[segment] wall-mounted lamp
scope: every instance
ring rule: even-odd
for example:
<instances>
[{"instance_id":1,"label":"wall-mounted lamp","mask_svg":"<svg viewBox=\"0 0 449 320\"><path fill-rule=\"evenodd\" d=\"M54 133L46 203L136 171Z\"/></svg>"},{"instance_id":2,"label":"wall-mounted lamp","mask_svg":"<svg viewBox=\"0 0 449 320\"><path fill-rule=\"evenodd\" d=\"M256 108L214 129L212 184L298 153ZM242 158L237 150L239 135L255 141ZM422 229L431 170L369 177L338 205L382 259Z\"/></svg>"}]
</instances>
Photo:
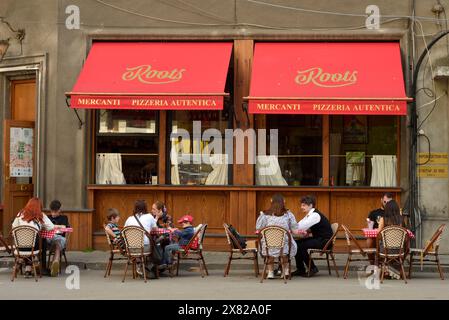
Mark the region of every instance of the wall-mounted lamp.
<instances>
[{"instance_id":1,"label":"wall-mounted lamp","mask_svg":"<svg viewBox=\"0 0 449 320\"><path fill-rule=\"evenodd\" d=\"M6 24L10 31L14 33L15 34L14 38L19 41L21 49L21 51L20 56L22 53L22 42L25 37L25 30L23 29L19 29L15 30L3 17L0 17L0 22L4 24ZM10 44L10 42L9 42L11 38L6 38L8 39L0 39L0 60L1 62L3 58L7 51Z\"/></svg>"}]
</instances>

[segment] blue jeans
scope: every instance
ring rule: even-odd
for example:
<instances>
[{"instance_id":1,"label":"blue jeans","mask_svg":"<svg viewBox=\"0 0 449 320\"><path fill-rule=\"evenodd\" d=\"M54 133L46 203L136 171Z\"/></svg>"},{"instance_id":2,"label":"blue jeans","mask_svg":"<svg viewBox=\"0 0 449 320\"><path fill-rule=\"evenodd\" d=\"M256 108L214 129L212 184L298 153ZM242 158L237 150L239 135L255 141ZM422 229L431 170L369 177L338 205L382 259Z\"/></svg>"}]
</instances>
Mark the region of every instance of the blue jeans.
<instances>
[{"instance_id":1,"label":"blue jeans","mask_svg":"<svg viewBox=\"0 0 449 320\"><path fill-rule=\"evenodd\" d=\"M172 253L180 249L180 247L178 243L174 243L174 244L167 245L164 250L164 259L163 264L172 264Z\"/></svg>"}]
</instances>

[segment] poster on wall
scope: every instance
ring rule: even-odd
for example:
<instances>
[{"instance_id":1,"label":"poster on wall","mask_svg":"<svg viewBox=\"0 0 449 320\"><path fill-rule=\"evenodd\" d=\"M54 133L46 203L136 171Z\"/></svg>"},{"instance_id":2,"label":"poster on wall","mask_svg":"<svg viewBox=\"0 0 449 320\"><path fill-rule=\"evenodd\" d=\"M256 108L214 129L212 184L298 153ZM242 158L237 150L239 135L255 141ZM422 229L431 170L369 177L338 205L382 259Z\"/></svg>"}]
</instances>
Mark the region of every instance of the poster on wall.
<instances>
[{"instance_id":1,"label":"poster on wall","mask_svg":"<svg viewBox=\"0 0 449 320\"><path fill-rule=\"evenodd\" d=\"M33 128L23 128L11 127L10 130L10 177L33 177Z\"/></svg>"}]
</instances>

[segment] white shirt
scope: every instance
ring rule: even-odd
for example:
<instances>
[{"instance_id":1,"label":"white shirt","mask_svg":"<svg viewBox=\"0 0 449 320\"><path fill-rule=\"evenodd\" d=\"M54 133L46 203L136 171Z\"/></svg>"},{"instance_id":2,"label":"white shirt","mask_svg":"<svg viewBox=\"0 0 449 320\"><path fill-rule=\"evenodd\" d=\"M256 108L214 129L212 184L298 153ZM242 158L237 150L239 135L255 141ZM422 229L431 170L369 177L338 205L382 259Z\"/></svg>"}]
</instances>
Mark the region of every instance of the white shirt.
<instances>
[{"instance_id":1,"label":"white shirt","mask_svg":"<svg viewBox=\"0 0 449 320\"><path fill-rule=\"evenodd\" d=\"M144 214L139 217L139 220L143 227L147 232L151 232L152 229L157 228L157 224L155 219L152 215L152 214L147 213L149 214ZM125 223L125 227L130 226L140 226L133 215L128 218ZM150 242L147 236L145 234L144 244L149 246Z\"/></svg>"},{"instance_id":2,"label":"white shirt","mask_svg":"<svg viewBox=\"0 0 449 320\"><path fill-rule=\"evenodd\" d=\"M321 217L315 210L315 208L312 208L304 218L297 223L297 228L300 230L307 230L314 225L320 222L321 218Z\"/></svg>"},{"instance_id":3,"label":"white shirt","mask_svg":"<svg viewBox=\"0 0 449 320\"><path fill-rule=\"evenodd\" d=\"M39 232L41 229L48 230L52 230L54 229L54 225L51 221L46 214L43 214L43 222L39 224L32 220L33 221L28 222L22 219L24 218L20 212L19 214L15 219L13 222L12 226L13 228L19 226L30 226L37 229Z\"/></svg>"}]
</instances>

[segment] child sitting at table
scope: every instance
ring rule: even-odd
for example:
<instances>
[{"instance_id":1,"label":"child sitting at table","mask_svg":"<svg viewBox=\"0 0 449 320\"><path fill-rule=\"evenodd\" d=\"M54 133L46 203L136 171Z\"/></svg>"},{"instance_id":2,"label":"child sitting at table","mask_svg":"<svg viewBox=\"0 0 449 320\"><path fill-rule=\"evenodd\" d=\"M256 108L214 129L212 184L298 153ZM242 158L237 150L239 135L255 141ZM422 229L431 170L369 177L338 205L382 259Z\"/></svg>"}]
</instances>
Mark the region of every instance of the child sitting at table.
<instances>
[{"instance_id":1,"label":"child sitting at table","mask_svg":"<svg viewBox=\"0 0 449 320\"><path fill-rule=\"evenodd\" d=\"M195 232L192 224L193 220L193 217L189 215L185 215L177 221L182 225L182 230L177 230L170 228L173 232L173 238L175 242L177 238L178 241L166 246L164 250L164 257L163 264L159 267L162 268L171 267L173 262L173 253L177 251L181 248L189 243Z\"/></svg>"},{"instance_id":2,"label":"child sitting at table","mask_svg":"<svg viewBox=\"0 0 449 320\"><path fill-rule=\"evenodd\" d=\"M54 258L51 267L51 276L57 276L59 272L59 268L61 252L66 248L66 233L56 233L51 239L47 239L47 244L50 250L54 252ZM50 204L50 210L51 210L49 218L56 228L63 228L70 227L69 224L68 217L64 215L61 215L61 209L62 205L59 200L53 200Z\"/></svg>"},{"instance_id":3,"label":"child sitting at table","mask_svg":"<svg viewBox=\"0 0 449 320\"><path fill-rule=\"evenodd\" d=\"M120 218L119 212L118 210L114 208L110 208L107 215L108 223L105 227L105 230L111 241L117 248L124 252L125 250L125 244L122 237L121 236L121 232L118 226L118 225Z\"/></svg>"}]
</instances>

